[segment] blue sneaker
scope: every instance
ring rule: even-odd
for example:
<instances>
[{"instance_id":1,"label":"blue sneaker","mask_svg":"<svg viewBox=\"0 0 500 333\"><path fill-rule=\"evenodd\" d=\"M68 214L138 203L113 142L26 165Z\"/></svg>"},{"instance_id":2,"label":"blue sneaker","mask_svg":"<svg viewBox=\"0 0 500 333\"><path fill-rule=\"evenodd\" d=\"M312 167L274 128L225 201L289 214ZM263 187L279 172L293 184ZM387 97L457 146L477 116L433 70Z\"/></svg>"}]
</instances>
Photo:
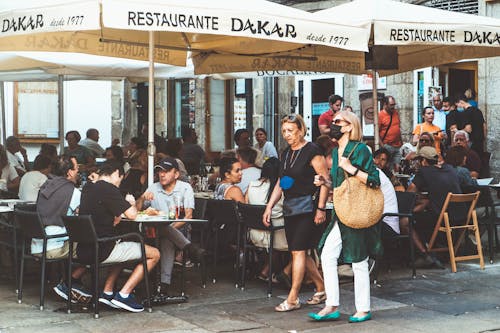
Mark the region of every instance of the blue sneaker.
<instances>
[{"instance_id":1,"label":"blue sneaker","mask_svg":"<svg viewBox=\"0 0 500 333\"><path fill-rule=\"evenodd\" d=\"M119 292L117 292L111 302L113 304L120 308L133 312L142 312L144 309L143 305L139 303L137 303L133 294L129 294L129 296L125 298L121 296Z\"/></svg>"},{"instance_id":2,"label":"blue sneaker","mask_svg":"<svg viewBox=\"0 0 500 333\"><path fill-rule=\"evenodd\" d=\"M108 306L112 308L118 309L120 307L112 303L113 298L115 297L116 293L114 292L110 295L106 294L103 292L101 292L98 301L99 299L99 302Z\"/></svg>"},{"instance_id":3,"label":"blue sneaker","mask_svg":"<svg viewBox=\"0 0 500 333\"><path fill-rule=\"evenodd\" d=\"M53 289L56 293L58 295L65 300L68 300L69 289L65 283L66 282L61 281L60 283L56 285ZM72 296L71 302L73 303L77 303L76 298L75 300Z\"/></svg>"},{"instance_id":4,"label":"blue sneaker","mask_svg":"<svg viewBox=\"0 0 500 333\"><path fill-rule=\"evenodd\" d=\"M90 302L92 298L92 296L89 291L87 291L82 285L73 282L72 284L71 295L72 299L76 299L79 303L83 303L85 304Z\"/></svg>"}]
</instances>

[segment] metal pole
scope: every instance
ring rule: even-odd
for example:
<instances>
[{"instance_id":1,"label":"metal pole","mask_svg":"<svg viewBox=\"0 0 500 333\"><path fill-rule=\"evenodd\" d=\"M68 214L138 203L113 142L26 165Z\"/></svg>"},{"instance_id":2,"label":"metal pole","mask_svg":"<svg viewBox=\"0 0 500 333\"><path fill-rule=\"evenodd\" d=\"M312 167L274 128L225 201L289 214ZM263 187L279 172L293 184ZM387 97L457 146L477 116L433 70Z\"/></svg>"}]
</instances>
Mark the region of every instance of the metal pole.
<instances>
[{"instance_id":1,"label":"metal pole","mask_svg":"<svg viewBox=\"0 0 500 333\"><path fill-rule=\"evenodd\" d=\"M148 98L148 146L147 150L148 154L148 185L152 184L154 180L153 167L154 169L154 159L156 152L156 148L154 144L154 111L155 107L154 102L154 92L155 94L154 85L154 32L149 30L149 75Z\"/></svg>"},{"instance_id":2,"label":"metal pole","mask_svg":"<svg viewBox=\"0 0 500 333\"><path fill-rule=\"evenodd\" d=\"M372 70L372 94L373 110L374 132L374 140L375 150L379 149L380 147L379 129L378 118L378 111L379 113L378 107L377 78L377 72L376 70Z\"/></svg>"},{"instance_id":3,"label":"metal pole","mask_svg":"<svg viewBox=\"0 0 500 333\"><path fill-rule=\"evenodd\" d=\"M60 154L61 156L64 150L64 140L65 136L64 121L64 79L63 75L58 75L58 112L59 132L60 150Z\"/></svg>"},{"instance_id":4,"label":"metal pole","mask_svg":"<svg viewBox=\"0 0 500 333\"><path fill-rule=\"evenodd\" d=\"M1 126L2 134L1 136L2 140L2 144L5 144L6 138L6 119L5 115L6 113L5 109L6 109L5 101L5 97L4 82L0 80L0 103L1 103L0 107L2 108L1 114L2 128Z\"/></svg>"}]
</instances>

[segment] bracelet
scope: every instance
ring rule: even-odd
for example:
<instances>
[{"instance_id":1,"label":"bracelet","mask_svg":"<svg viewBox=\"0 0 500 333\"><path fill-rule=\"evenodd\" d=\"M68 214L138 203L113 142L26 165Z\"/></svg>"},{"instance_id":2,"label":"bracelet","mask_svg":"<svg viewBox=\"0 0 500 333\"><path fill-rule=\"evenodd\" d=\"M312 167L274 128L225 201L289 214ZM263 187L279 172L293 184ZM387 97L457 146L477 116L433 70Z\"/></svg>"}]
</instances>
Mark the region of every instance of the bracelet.
<instances>
[{"instance_id":1,"label":"bracelet","mask_svg":"<svg viewBox=\"0 0 500 333\"><path fill-rule=\"evenodd\" d=\"M352 175L352 176L356 176L359 171L359 168L356 168L356 170Z\"/></svg>"},{"instance_id":2,"label":"bracelet","mask_svg":"<svg viewBox=\"0 0 500 333\"><path fill-rule=\"evenodd\" d=\"M323 212L326 212L326 208L323 208L317 207L317 210L319 210Z\"/></svg>"}]
</instances>

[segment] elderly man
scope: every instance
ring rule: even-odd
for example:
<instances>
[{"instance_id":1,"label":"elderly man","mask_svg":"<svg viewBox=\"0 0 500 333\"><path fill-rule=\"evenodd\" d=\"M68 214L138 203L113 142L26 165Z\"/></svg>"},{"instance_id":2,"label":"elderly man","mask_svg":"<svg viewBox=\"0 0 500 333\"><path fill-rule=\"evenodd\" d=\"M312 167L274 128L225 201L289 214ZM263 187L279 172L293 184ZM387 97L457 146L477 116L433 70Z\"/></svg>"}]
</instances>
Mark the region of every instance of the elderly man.
<instances>
[{"instance_id":1,"label":"elderly man","mask_svg":"<svg viewBox=\"0 0 500 333\"><path fill-rule=\"evenodd\" d=\"M29 163L27 153L25 148L21 146L20 142L18 138L14 136L9 136L6 140L5 145L7 153L9 164L15 168L19 176L22 177L29 169ZM20 153L24 159L21 160L17 153Z\"/></svg>"},{"instance_id":2,"label":"elderly man","mask_svg":"<svg viewBox=\"0 0 500 333\"><path fill-rule=\"evenodd\" d=\"M478 178L481 168L481 160L477 152L476 152L470 148L469 139L469 133L464 130L458 130L454 136L454 140L453 145L464 147L467 153L466 158L466 162L465 166L470 172L472 178Z\"/></svg>"},{"instance_id":3,"label":"elderly man","mask_svg":"<svg viewBox=\"0 0 500 333\"><path fill-rule=\"evenodd\" d=\"M105 151L98 143L99 139L99 132L96 128L91 128L87 130L86 134L86 138L80 141L80 145L81 145L87 148L91 151L95 158L99 157L103 157L103 155Z\"/></svg>"},{"instance_id":4,"label":"elderly man","mask_svg":"<svg viewBox=\"0 0 500 333\"><path fill-rule=\"evenodd\" d=\"M433 124L437 126L442 130L446 130L446 117L447 113L443 108L443 102L440 94L436 94L438 95L433 96L432 102L433 102L434 117Z\"/></svg>"},{"instance_id":5,"label":"elderly man","mask_svg":"<svg viewBox=\"0 0 500 333\"><path fill-rule=\"evenodd\" d=\"M330 126L336 113L341 110L341 107L343 102L343 98L338 95L331 95L329 98L329 104L330 108L325 113L321 114L318 120L318 126L319 130L322 135L324 134L328 135L330 132Z\"/></svg>"},{"instance_id":6,"label":"elderly man","mask_svg":"<svg viewBox=\"0 0 500 333\"><path fill-rule=\"evenodd\" d=\"M392 96L385 96L384 99L383 108L379 113L379 133L380 141L385 149L387 149L391 155L390 158L390 168L394 167L395 171L398 171L402 156L400 149L402 145L402 141L399 114L396 108L396 99Z\"/></svg>"}]
</instances>

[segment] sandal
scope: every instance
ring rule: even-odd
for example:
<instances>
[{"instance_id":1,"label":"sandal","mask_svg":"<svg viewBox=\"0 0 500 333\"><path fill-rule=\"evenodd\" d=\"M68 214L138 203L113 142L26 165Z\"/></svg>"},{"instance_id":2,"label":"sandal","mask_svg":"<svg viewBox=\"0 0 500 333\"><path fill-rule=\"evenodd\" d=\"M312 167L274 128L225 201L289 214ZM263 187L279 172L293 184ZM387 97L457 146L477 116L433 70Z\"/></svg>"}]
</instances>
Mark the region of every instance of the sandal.
<instances>
[{"instance_id":1,"label":"sandal","mask_svg":"<svg viewBox=\"0 0 500 333\"><path fill-rule=\"evenodd\" d=\"M310 298L305 302L310 305L316 305L325 302L326 298L326 294L323 290L322 292L317 292Z\"/></svg>"},{"instance_id":2,"label":"sandal","mask_svg":"<svg viewBox=\"0 0 500 333\"><path fill-rule=\"evenodd\" d=\"M279 305L275 307L275 311L280 312L286 312L295 310L300 308L301 307L300 300L297 298L295 303L293 304L288 303L286 299L280 304Z\"/></svg>"}]
</instances>

